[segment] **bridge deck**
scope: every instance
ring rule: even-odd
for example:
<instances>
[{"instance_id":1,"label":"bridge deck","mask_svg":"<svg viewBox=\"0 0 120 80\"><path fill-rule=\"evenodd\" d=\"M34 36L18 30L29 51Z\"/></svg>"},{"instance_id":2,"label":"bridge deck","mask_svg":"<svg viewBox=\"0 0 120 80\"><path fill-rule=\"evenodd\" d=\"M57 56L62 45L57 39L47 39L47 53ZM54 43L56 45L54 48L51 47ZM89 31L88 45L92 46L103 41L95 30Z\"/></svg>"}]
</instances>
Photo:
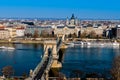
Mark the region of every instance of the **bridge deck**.
<instances>
[{"instance_id":1,"label":"bridge deck","mask_svg":"<svg viewBox=\"0 0 120 80\"><path fill-rule=\"evenodd\" d=\"M51 52L50 54L51 55L49 55L45 57L43 57L42 62L41 64L40 62L34 71L33 75L32 75L31 79L28 79L29 80L39 80L43 77L46 77L42 75L46 74L45 73L46 69L50 69L51 65L52 62L54 58L52 57L53 55L52 56L53 50L53 48ZM57 43L56 46L57 44L57 52L58 52L62 43L62 42L61 38ZM46 52L46 48L47 48L46 46L45 50ZM47 43L47 42L46 41L46 43ZM29 78L30 78L30 77L29 76ZM27 80L27 79L26 79L26 80Z\"/></svg>"},{"instance_id":2,"label":"bridge deck","mask_svg":"<svg viewBox=\"0 0 120 80\"><path fill-rule=\"evenodd\" d=\"M47 58L42 66L34 78L34 80L38 80L41 79L41 78L44 73L44 71L47 67L49 61L49 57L47 57Z\"/></svg>"}]
</instances>

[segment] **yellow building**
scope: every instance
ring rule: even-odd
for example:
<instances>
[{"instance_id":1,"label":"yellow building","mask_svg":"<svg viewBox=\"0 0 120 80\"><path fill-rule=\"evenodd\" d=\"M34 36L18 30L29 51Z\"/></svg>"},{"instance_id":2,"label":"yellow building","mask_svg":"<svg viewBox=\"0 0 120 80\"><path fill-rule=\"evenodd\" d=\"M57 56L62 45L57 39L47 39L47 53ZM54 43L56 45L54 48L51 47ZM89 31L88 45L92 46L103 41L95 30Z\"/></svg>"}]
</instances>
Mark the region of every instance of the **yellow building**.
<instances>
[{"instance_id":1,"label":"yellow building","mask_svg":"<svg viewBox=\"0 0 120 80\"><path fill-rule=\"evenodd\" d=\"M66 35L73 34L75 33L77 36L79 29L78 28L74 26L72 27L60 26L58 26L58 27L54 29L55 34L62 34Z\"/></svg>"},{"instance_id":2,"label":"yellow building","mask_svg":"<svg viewBox=\"0 0 120 80\"><path fill-rule=\"evenodd\" d=\"M16 28L10 27L5 27L5 26L0 24L0 39L7 39L16 37Z\"/></svg>"},{"instance_id":3,"label":"yellow building","mask_svg":"<svg viewBox=\"0 0 120 80\"><path fill-rule=\"evenodd\" d=\"M10 38L12 38L16 37L16 28L12 28L9 27L5 28L5 29L9 31L10 35Z\"/></svg>"},{"instance_id":4,"label":"yellow building","mask_svg":"<svg viewBox=\"0 0 120 80\"><path fill-rule=\"evenodd\" d=\"M10 35L8 30L5 30L5 26L4 26L0 24L0 39L9 39Z\"/></svg>"},{"instance_id":5,"label":"yellow building","mask_svg":"<svg viewBox=\"0 0 120 80\"><path fill-rule=\"evenodd\" d=\"M0 32L0 39L9 39L10 37L9 30L1 29Z\"/></svg>"}]
</instances>

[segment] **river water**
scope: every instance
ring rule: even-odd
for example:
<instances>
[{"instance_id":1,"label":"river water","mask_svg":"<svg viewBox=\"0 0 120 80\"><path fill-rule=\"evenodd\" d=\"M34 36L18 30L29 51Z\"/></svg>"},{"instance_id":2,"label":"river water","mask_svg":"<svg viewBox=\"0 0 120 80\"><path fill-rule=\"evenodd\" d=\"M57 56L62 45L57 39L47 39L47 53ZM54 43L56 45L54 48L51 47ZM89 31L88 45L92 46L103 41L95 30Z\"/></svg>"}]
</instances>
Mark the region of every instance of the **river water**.
<instances>
[{"instance_id":1,"label":"river water","mask_svg":"<svg viewBox=\"0 0 120 80\"><path fill-rule=\"evenodd\" d=\"M16 48L15 50L0 50L0 69L1 69L6 66L10 66L9 65L13 67L15 71L15 76L20 76L24 73L26 73L28 76L30 69L34 69L41 60L41 59L40 55L41 56L43 52L43 49L41 45L33 44L13 44L15 45L9 44L1 44L1 46L12 46Z\"/></svg>"},{"instance_id":2,"label":"river water","mask_svg":"<svg viewBox=\"0 0 120 80\"><path fill-rule=\"evenodd\" d=\"M74 70L78 70L82 72L85 72L87 74L92 73L96 73L101 74L107 77L111 76L110 75L110 69L111 69L114 58L120 55L120 50L119 48L107 47L86 47L74 46L76 47L71 47L67 49L66 50L64 54L63 65L62 70L61 68L61 72L65 74L68 77L72 77L70 76L71 74Z\"/></svg>"},{"instance_id":3,"label":"river water","mask_svg":"<svg viewBox=\"0 0 120 80\"><path fill-rule=\"evenodd\" d=\"M75 70L80 70L87 73L92 72L103 73L101 74L109 75L109 72L111 68L112 64L112 62L115 57L120 55L120 50L119 48L105 47L88 47L90 48L84 47L76 46L74 47L70 47L66 49L64 53L64 57L62 62L63 66L60 72L64 73L65 75L69 77L72 71ZM15 76L20 76L24 73L29 74L30 69L34 69L41 60L41 56L43 53L43 47L39 44L0 44L0 46L12 46L16 48L16 49L12 51L6 50L0 50L0 72L2 68L8 65L12 66L14 68L15 72ZM1 72L0 73L2 76Z\"/></svg>"}]
</instances>

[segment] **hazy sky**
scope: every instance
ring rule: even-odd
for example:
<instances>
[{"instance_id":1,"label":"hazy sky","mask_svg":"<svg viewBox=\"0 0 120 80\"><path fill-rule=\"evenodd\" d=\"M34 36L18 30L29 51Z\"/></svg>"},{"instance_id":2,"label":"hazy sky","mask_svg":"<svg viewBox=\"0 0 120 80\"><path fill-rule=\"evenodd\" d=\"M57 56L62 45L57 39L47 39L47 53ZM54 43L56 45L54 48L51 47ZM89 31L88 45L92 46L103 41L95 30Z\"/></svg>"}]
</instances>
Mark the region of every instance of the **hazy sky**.
<instances>
[{"instance_id":1,"label":"hazy sky","mask_svg":"<svg viewBox=\"0 0 120 80\"><path fill-rule=\"evenodd\" d=\"M43 18L66 18L67 16L70 17L73 12L78 18L109 18L116 18L120 19L120 0L0 0L0 17L19 17L32 18L36 17Z\"/></svg>"}]
</instances>

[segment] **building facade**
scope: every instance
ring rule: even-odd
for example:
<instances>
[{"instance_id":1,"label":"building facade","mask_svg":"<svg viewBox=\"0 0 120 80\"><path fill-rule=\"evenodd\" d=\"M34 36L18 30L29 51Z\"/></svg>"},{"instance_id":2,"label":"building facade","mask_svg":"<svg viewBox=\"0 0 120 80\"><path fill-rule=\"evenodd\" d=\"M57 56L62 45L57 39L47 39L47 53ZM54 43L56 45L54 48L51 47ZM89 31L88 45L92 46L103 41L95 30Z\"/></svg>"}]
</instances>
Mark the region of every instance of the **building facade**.
<instances>
[{"instance_id":1,"label":"building facade","mask_svg":"<svg viewBox=\"0 0 120 80\"><path fill-rule=\"evenodd\" d=\"M4 30L0 30L0 39L9 39L10 38L10 34L9 30L8 30L2 29Z\"/></svg>"},{"instance_id":2,"label":"building facade","mask_svg":"<svg viewBox=\"0 0 120 80\"><path fill-rule=\"evenodd\" d=\"M117 40L119 38L120 40L120 25L118 25L117 24L116 29L115 31L116 35Z\"/></svg>"},{"instance_id":3,"label":"building facade","mask_svg":"<svg viewBox=\"0 0 120 80\"><path fill-rule=\"evenodd\" d=\"M25 33L25 29L23 28L16 28L16 37L23 37Z\"/></svg>"},{"instance_id":4,"label":"building facade","mask_svg":"<svg viewBox=\"0 0 120 80\"><path fill-rule=\"evenodd\" d=\"M67 16L66 25L67 26L78 26L78 19L76 18L75 17L73 13L72 16L69 20Z\"/></svg>"},{"instance_id":5,"label":"building facade","mask_svg":"<svg viewBox=\"0 0 120 80\"><path fill-rule=\"evenodd\" d=\"M76 19L73 13L72 16L69 20L68 17L66 21L66 26L58 26L54 29L54 33L57 34L63 34L67 36L70 34L76 34L78 37L78 32L81 30L76 26L78 26L78 22L77 17Z\"/></svg>"},{"instance_id":6,"label":"building facade","mask_svg":"<svg viewBox=\"0 0 120 80\"><path fill-rule=\"evenodd\" d=\"M10 35L10 38L15 38L16 36L16 28L10 27L6 27L5 29L9 31Z\"/></svg>"},{"instance_id":7,"label":"building facade","mask_svg":"<svg viewBox=\"0 0 120 80\"><path fill-rule=\"evenodd\" d=\"M27 26L25 30L25 34L29 34L28 33L33 35L36 30L37 30L39 35L43 32L49 33L53 33L50 31L54 30L50 27L52 26L45 27L37 26Z\"/></svg>"},{"instance_id":8,"label":"building facade","mask_svg":"<svg viewBox=\"0 0 120 80\"><path fill-rule=\"evenodd\" d=\"M74 34L78 34L79 29L76 27L72 27L62 26L64 27L60 26L62 27L59 26L58 27L54 29L54 33L57 34L62 34L67 35L76 33Z\"/></svg>"}]
</instances>

